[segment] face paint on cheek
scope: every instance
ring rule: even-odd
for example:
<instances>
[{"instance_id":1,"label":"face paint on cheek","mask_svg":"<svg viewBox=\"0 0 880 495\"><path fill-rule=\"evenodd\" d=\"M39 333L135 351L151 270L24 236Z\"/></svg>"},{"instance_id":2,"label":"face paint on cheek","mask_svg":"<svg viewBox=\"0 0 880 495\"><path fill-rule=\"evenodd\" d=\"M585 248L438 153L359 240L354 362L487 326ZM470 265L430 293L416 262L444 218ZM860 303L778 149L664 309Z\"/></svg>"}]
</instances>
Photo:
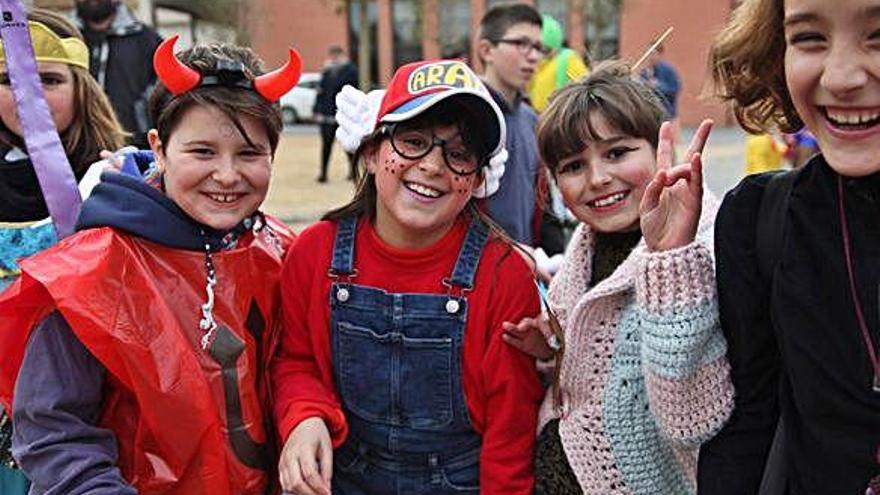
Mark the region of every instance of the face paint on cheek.
<instances>
[{"instance_id":1,"label":"face paint on cheek","mask_svg":"<svg viewBox=\"0 0 880 495\"><path fill-rule=\"evenodd\" d=\"M455 182L463 182L463 184L459 184L463 187L459 189L458 188L457 192L462 195L468 195L471 193L470 186L472 182L472 177L455 177Z\"/></svg>"},{"instance_id":2,"label":"face paint on cheek","mask_svg":"<svg viewBox=\"0 0 880 495\"><path fill-rule=\"evenodd\" d=\"M390 173L394 174L399 171L401 171L406 167L406 163L400 163L398 158L405 160L409 160L404 157L400 155L397 151L392 151L392 157L390 160Z\"/></svg>"}]
</instances>

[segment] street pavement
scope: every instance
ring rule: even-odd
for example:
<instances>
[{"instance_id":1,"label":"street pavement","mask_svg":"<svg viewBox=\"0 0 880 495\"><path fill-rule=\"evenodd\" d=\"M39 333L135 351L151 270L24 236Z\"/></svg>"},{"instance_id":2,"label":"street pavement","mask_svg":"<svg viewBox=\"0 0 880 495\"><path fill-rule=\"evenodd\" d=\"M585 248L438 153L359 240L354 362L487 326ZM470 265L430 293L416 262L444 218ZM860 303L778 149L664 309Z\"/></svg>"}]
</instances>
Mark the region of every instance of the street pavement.
<instances>
[{"instance_id":1,"label":"street pavement","mask_svg":"<svg viewBox=\"0 0 880 495\"><path fill-rule=\"evenodd\" d=\"M328 183L318 183L316 179L319 171L320 143L317 126L290 126L283 135L275 158L272 182L264 210L290 224L297 232L314 221L331 208L345 204L354 194L354 184L347 180L348 170L347 160L338 143L333 148ZM707 187L720 197L741 179L744 166L745 134L738 127L714 128L704 152L704 171ZM679 155L680 156L693 133L693 129L684 129Z\"/></svg>"}]
</instances>

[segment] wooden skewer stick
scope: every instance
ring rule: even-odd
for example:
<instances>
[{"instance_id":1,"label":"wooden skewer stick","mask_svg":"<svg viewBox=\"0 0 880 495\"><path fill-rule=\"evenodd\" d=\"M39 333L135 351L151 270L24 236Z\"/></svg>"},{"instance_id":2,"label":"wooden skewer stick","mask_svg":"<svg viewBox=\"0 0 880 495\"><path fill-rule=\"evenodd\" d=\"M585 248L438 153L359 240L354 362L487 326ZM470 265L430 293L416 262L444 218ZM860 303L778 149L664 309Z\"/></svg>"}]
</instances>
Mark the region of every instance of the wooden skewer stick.
<instances>
[{"instance_id":1,"label":"wooden skewer stick","mask_svg":"<svg viewBox=\"0 0 880 495\"><path fill-rule=\"evenodd\" d=\"M632 72L635 73L637 72L639 66L647 59L649 55L657 49L672 32L674 28L671 26L666 29L666 30L644 53L632 67Z\"/></svg>"}]
</instances>

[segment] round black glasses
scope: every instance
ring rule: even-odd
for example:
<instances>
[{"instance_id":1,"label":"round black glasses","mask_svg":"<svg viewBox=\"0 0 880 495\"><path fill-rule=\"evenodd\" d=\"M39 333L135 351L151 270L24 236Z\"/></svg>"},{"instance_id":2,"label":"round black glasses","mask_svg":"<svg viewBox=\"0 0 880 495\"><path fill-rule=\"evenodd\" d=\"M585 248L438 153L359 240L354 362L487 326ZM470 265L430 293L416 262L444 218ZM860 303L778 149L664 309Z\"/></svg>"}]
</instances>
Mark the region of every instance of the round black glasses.
<instances>
[{"instance_id":1,"label":"round black glasses","mask_svg":"<svg viewBox=\"0 0 880 495\"><path fill-rule=\"evenodd\" d=\"M440 146L445 165L454 173L461 176L468 176L477 172L482 164L479 156L474 152L468 149L459 135L449 139L439 138L428 129L408 129L397 124L392 124L383 128L382 132L388 136L395 152L404 158L412 160L420 159L428 155L435 146Z\"/></svg>"}]
</instances>

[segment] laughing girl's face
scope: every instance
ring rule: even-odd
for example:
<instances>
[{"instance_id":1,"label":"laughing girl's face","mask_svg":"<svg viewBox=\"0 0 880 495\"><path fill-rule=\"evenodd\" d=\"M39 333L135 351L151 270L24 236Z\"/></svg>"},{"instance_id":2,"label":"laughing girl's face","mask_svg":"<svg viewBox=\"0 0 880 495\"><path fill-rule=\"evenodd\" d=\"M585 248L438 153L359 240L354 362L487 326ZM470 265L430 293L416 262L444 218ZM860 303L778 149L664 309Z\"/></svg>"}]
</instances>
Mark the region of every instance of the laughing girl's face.
<instances>
[{"instance_id":1,"label":"laughing girl's face","mask_svg":"<svg viewBox=\"0 0 880 495\"><path fill-rule=\"evenodd\" d=\"M784 0L784 30L786 42L785 67L787 85L795 108L807 127L813 132L829 165L841 175L857 177L880 171L880 0L844 0L832 2L825 0Z\"/></svg>"}]
</instances>

